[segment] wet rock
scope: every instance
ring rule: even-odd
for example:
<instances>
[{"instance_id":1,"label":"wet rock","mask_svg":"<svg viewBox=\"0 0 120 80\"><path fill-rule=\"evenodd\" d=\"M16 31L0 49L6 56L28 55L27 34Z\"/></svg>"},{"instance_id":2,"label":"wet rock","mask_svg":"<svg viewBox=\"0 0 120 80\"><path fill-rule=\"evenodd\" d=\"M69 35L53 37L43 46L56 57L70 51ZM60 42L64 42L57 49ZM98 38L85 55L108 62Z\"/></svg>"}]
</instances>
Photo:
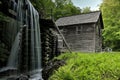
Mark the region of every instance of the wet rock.
<instances>
[{"instance_id":1,"label":"wet rock","mask_svg":"<svg viewBox=\"0 0 120 80\"><path fill-rule=\"evenodd\" d=\"M21 74L16 80L29 80L29 77L26 75Z\"/></svg>"},{"instance_id":2,"label":"wet rock","mask_svg":"<svg viewBox=\"0 0 120 80\"><path fill-rule=\"evenodd\" d=\"M47 66L44 68L43 69L42 75L44 80L49 80L47 79L51 76L49 75L52 75L53 71L56 70L61 66L65 65L65 63L66 65L65 60L59 60L55 59L53 60L48 62Z\"/></svg>"}]
</instances>

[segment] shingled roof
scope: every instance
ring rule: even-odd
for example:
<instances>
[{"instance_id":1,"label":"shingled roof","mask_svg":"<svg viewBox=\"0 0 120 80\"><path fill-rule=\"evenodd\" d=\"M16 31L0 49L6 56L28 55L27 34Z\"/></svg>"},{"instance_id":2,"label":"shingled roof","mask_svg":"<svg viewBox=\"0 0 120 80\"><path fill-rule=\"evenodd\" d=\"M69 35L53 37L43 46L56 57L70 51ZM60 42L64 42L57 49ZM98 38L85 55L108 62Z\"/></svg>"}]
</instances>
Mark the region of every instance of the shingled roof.
<instances>
[{"instance_id":1,"label":"shingled roof","mask_svg":"<svg viewBox=\"0 0 120 80\"><path fill-rule=\"evenodd\" d=\"M94 11L96 12L92 12L84 14L77 15L65 17L60 18L56 21L56 25L59 26L65 26L79 24L92 23L93 23L97 22L100 16L101 20L102 20L101 12L99 11ZM101 24L103 25L103 23ZM103 27L104 26L102 26L102 27Z\"/></svg>"}]
</instances>

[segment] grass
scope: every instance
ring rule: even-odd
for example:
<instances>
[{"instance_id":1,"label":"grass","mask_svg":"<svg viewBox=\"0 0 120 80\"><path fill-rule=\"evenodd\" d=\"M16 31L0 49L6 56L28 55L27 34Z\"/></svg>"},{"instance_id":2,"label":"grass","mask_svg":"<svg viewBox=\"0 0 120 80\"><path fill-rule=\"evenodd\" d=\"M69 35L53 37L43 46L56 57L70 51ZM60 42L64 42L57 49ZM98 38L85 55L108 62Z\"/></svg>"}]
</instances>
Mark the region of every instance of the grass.
<instances>
[{"instance_id":1,"label":"grass","mask_svg":"<svg viewBox=\"0 0 120 80\"><path fill-rule=\"evenodd\" d=\"M50 80L119 80L120 78L120 52L114 52L110 53L71 53L73 54L67 53L63 54L56 58L59 59L66 59L66 65L65 65L61 67L56 71L53 74L49 79Z\"/></svg>"}]
</instances>

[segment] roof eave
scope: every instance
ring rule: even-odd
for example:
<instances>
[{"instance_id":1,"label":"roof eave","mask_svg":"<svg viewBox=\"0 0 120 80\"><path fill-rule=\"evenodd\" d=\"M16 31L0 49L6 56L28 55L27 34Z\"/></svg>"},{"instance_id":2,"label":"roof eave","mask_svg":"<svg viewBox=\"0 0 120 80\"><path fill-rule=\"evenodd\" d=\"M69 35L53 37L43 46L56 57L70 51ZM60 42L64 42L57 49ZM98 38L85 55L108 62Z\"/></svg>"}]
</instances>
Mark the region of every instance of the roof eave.
<instances>
[{"instance_id":1,"label":"roof eave","mask_svg":"<svg viewBox=\"0 0 120 80\"><path fill-rule=\"evenodd\" d=\"M76 24L64 25L58 25L59 27L70 26L78 25L87 24L93 24L98 22L96 21L97 22L93 22L85 23Z\"/></svg>"}]
</instances>

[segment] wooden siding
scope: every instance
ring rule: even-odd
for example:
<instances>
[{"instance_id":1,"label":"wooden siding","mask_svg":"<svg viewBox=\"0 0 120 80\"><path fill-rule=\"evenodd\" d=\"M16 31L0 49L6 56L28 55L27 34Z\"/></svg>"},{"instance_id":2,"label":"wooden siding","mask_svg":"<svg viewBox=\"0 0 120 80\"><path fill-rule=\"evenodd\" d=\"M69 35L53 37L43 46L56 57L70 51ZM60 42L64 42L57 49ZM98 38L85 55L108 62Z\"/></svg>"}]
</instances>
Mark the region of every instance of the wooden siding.
<instances>
[{"instance_id":1,"label":"wooden siding","mask_svg":"<svg viewBox=\"0 0 120 80\"><path fill-rule=\"evenodd\" d=\"M102 49L102 31L100 21L99 19L98 22L94 25L96 26L95 29L96 27L95 34L95 50L96 52L100 52Z\"/></svg>"},{"instance_id":2,"label":"wooden siding","mask_svg":"<svg viewBox=\"0 0 120 80\"><path fill-rule=\"evenodd\" d=\"M82 25L78 25L68 26L61 28L61 30L68 44L72 50L73 51L79 52L77 51L85 52L94 52L95 50L94 42L95 38L94 34L95 34L94 24L84 24ZM78 30L78 28L81 29L83 30ZM79 31L79 33L75 32L78 31ZM80 28L81 27L83 28Z\"/></svg>"}]
</instances>

